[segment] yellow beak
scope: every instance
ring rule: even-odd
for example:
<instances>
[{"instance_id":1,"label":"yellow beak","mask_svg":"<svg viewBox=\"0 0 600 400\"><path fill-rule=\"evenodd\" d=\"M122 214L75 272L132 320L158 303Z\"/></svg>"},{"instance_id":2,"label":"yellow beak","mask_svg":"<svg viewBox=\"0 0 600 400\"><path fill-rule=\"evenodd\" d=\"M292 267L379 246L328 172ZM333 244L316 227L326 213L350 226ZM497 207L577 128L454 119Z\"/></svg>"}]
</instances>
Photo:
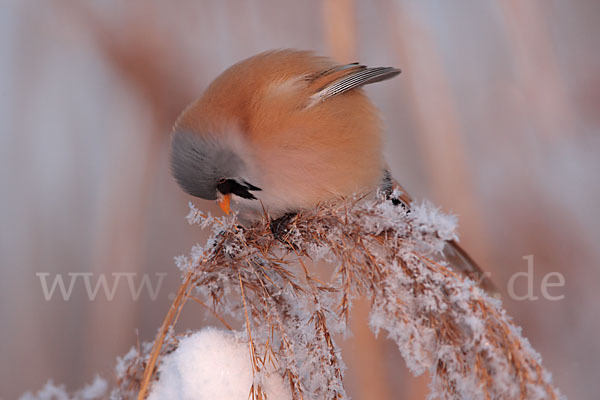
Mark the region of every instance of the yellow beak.
<instances>
[{"instance_id":1,"label":"yellow beak","mask_svg":"<svg viewBox=\"0 0 600 400\"><path fill-rule=\"evenodd\" d=\"M220 207L223 211L224 212L229 215L231 211L230 206L231 194L226 194L219 200L217 202Z\"/></svg>"}]
</instances>

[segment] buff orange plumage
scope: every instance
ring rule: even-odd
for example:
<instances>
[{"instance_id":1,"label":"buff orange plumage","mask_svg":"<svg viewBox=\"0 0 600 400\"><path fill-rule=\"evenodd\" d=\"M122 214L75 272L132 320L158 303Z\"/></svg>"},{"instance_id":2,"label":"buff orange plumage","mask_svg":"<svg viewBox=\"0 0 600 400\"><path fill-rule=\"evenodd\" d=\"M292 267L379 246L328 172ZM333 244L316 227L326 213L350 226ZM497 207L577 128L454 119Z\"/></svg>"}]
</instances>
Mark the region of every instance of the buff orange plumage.
<instances>
[{"instance_id":1,"label":"buff orange plumage","mask_svg":"<svg viewBox=\"0 0 600 400\"><path fill-rule=\"evenodd\" d=\"M284 216L312 207L320 202L380 187L389 190L393 183L382 157L382 128L377 111L361 89L364 85L392 78L399 73L398 69L387 67L370 68L356 63L341 65L307 51L281 50L262 53L233 65L213 81L201 98L186 108L175 123L172 141L172 171L180 186L191 195L210 200L218 200L224 211L229 212L230 200L239 209L243 220L250 221L266 210L271 217L287 223ZM482 280L482 285L490 290L493 286L470 257L453 240L444 248L444 256L455 268L476 280ZM405 192L392 201L410 208L411 199Z\"/></svg>"},{"instance_id":2,"label":"buff orange plumage","mask_svg":"<svg viewBox=\"0 0 600 400\"><path fill-rule=\"evenodd\" d=\"M377 111L360 88L364 84L391 78L400 72L393 68L369 68L356 64L338 65L326 58L304 51L282 50L262 53L234 65L221 74L208 88L201 98L188 107L177 120L174 130L172 165L175 177L187 192L198 197L228 199L230 194L242 211L266 209L272 217L310 207L321 201L375 187L381 182L384 166L382 154L382 130ZM205 152L218 152L236 166L233 170L215 160ZM229 193L220 193L218 186L224 180L234 180ZM247 183L262 190L243 190ZM208 171L211 176L202 175Z\"/></svg>"}]
</instances>

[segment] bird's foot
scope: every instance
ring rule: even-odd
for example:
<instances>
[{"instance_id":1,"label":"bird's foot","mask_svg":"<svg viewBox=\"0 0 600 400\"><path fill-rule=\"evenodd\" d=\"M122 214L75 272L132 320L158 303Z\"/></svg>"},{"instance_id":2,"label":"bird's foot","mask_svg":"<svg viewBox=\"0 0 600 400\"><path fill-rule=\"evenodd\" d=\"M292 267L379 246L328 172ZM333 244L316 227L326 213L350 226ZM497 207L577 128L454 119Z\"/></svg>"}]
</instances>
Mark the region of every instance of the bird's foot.
<instances>
[{"instance_id":1,"label":"bird's foot","mask_svg":"<svg viewBox=\"0 0 600 400\"><path fill-rule=\"evenodd\" d=\"M400 206L406 213L410 213L410 208L402 199L395 197L394 196L390 194L386 194L386 200L391 202L394 206Z\"/></svg>"},{"instance_id":2,"label":"bird's foot","mask_svg":"<svg viewBox=\"0 0 600 400\"><path fill-rule=\"evenodd\" d=\"M281 242L285 244L291 244L287 240L289 235L289 231L288 226L290 222L298 213L287 213L282 216L276 219L270 221L270 227L271 231L276 239Z\"/></svg>"}]
</instances>

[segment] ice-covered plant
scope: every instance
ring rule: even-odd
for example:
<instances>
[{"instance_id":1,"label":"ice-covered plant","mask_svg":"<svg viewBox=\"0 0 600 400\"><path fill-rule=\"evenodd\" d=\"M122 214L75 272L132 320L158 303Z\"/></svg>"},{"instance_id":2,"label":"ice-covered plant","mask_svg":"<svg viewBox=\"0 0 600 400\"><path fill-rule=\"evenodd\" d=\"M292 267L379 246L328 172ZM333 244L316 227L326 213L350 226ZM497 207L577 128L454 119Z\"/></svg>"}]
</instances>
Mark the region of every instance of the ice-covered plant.
<instances>
[{"instance_id":1,"label":"ice-covered plant","mask_svg":"<svg viewBox=\"0 0 600 400\"><path fill-rule=\"evenodd\" d=\"M294 399L346 399L342 378L345 367L335 337L348 331L347 320L353 299L362 294L371 300L370 326L375 333L385 331L396 343L409 369L416 375L428 372L432 375L432 396L447 399L561 399L559 391L552 385L550 374L542 367L540 358L503 310L499 301L490 296L469 279L455 272L438 257L447 240L455 239L455 218L443 214L430 204L413 205L410 212L379 196L375 198L358 198L334 201L300 213L290 221L287 235L281 240L274 239L267 218L249 227L240 227L235 217L216 218L197 210L192 204L188 221L212 228L213 233L205 246L195 246L189 256L176 258L183 275L183 283L152 348L130 355L121 365L119 385L113 392L113 398L135 396L144 397L156 376L155 371L161 356L177 347L177 338L172 329L185 302L192 299L205 305L228 327L227 320L237 320L244 324L254 377L250 395L255 399L265 399L263 388L266 370L277 370L287 383ZM323 260L332 266L331 278L324 280L314 264Z\"/></svg>"}]
</instances>

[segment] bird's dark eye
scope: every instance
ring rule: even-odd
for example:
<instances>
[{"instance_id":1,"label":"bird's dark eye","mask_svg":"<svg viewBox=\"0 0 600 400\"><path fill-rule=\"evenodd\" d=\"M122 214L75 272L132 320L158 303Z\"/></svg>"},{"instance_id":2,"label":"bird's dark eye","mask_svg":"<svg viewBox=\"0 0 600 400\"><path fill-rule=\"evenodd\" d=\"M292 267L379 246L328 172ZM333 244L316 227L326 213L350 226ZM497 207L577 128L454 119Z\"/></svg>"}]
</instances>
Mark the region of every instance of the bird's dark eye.
<instances>
[{"instance_id":1,"label":"bird's dark eye","mask_svg":"<svg viewBox=\"0 0 600 400\"><path fill-rule=\"evenodd\" d=\"M248 199L257 199L250 191L260 191L261 189L244 181L244 184L240 183L234 179L225 179L223 178L218 181L217 185L217 189L220 193L225 194L234 194L240 197Z\"/></svg>"}]
</instances>

